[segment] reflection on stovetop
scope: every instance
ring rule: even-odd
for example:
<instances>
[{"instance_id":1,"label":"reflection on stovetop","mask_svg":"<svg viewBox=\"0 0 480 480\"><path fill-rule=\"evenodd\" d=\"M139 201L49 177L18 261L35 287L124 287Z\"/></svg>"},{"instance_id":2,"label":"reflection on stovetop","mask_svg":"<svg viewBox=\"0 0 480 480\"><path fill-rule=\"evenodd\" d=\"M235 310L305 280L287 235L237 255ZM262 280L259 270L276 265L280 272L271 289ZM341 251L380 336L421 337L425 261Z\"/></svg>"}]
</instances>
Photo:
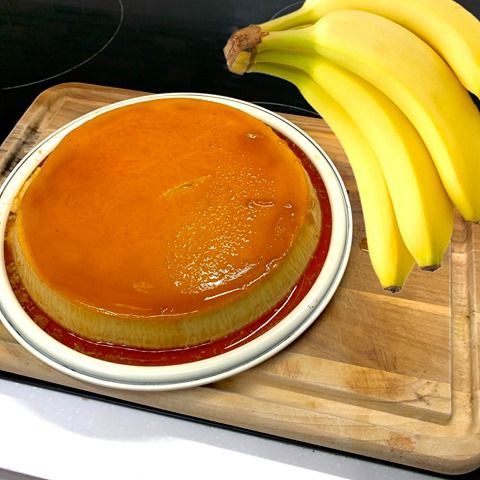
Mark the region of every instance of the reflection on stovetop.
<instances>
[{"instance_id":1,"label":"reflection on stovetop","mask_svg":"<svg viewBox=\"0 0 480 480\"><path fill-rule=\"evenodd\" d=\"M1 12L2 19L0 33L4 47L0 52L2 65L15 65L15 68L6 68L0 79L0 88L6 90L24 87L47 80L54 79L85 64L101 53L114 39L123 24L123 4L121 0L105 0L103 6L108 8L104 10L94 9L94 2L86 0L78 1L70 0L61 5L53 1L40 3L30 0L19 2L10 2Z\"/></svg>"},{"instance_id":2,"label":"reflection on stovetop","mask_svg":"<svg viewBox=\"0 0 480 480\"><path fill-rule=\"evenodd\" d=\"M0 60L2 67L0 78L0 142L6 136L26 108L41 91L56 84L66 82L84 82L154 92L192 91L223 94L254 102L279 111L316 115L294 87L286 82L265 75L251 74L239 77L230 73L226 68L222 50L230 34L236 29L252 23L259 23L298 8L302 1L285 0L17 0L0 0ZM462 4L476 14L480 15L478 0L459 0Z\"/></svg>"}]
</instances>

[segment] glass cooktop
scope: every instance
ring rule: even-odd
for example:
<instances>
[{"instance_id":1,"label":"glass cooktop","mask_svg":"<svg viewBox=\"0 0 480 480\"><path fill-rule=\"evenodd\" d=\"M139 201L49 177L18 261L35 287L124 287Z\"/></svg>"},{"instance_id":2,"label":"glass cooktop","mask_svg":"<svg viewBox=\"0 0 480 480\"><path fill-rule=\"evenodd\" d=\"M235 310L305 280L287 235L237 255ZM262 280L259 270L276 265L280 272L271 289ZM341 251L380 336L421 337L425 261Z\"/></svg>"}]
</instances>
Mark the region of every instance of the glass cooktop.
<instances>
[{"instance_id":1,"label":"glass cooktop","mask_svg":"<svg viewBox=\"0 0 480 480\"><path fill-rule=\"evenodd\" d=\"M311 108L305 103L296 90L285 82L259 75L237 78L226 69L222 49L231 32L250 23L260 22L297 8L302 3L289 0L240 0L27 0L0 0L0 63L3 67L0 77L0 142L7 135L23 112L40 92L55 84L72 81L92 83L153 92L192 91L224 94L255 102L279 110L314 115Z\"/></svg>"}]
</instances>

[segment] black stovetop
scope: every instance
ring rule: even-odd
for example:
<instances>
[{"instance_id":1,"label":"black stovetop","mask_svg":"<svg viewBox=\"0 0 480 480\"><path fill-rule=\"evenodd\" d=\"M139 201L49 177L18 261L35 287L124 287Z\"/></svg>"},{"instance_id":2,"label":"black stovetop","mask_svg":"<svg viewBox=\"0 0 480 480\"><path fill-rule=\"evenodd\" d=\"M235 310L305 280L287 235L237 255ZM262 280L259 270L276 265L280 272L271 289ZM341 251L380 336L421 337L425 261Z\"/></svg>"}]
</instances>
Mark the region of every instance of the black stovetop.
<instances>
[{"instance_id":1,"label":"black stovetop","mask_svg":"<svg viewBox=\"0 0 480 480\"><path fill-rule=\"evenodd\" d=\"M36 0L0 0L0 138L0 142L9 132L22 113L40 92L55 84L73 81L99 84L152 92L192 91L224 94L267 105L279 103L311 111L292 86L285 82L259 75L237 77L226 70L222 49L231 32L250 23L260 22L270 18L286 8L294 9L302 3L288 0Z\"/></svg>"},{"instance_id":2,"label":"black stovetop","mask_svg":"<svg viewBox=\"0 0 480 480\"><path fill-rule=\"evenodd\" d=\"M232 96L261 104L282 111L303 113L312 111L293 86L285 82L262 75L235 76L226 69L222 49L231 32L250 23L258 23L300 6L301 2L293 0L0 0L0 142L4 139L24 111L41 91L55 84L74 81L120 87L157 93L189 91L214 93ZM463 5L480 17L480 7L478 0L459 0Z\"/></svg>"}]
</instances>

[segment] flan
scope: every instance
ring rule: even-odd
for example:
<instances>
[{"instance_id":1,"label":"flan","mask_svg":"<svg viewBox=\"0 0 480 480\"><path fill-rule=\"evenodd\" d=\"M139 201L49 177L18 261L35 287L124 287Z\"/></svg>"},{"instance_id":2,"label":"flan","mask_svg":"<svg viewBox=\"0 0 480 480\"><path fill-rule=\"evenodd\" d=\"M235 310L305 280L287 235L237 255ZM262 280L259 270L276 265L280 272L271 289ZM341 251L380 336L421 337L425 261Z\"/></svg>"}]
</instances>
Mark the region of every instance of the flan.
<instances>
[{"instance_id":1,"label":"flan","mask_svg":"<svg viewBox=\"0 0 480 480\"><path fill-rule=\"evenodd\" d=\"M190 98L163 98L135 103L108 111L84 123L65 136L25 184L16 200L7 239L20 280L33 300L50 318L69 331L87 340L144 349L170 349L202 344L221 338L240 329L276 306L291 290L310 261L320 237L321 213L318 198L302 163L285 141L263 122L235 108L216 102Z\"/></svg>"}]
</instances>

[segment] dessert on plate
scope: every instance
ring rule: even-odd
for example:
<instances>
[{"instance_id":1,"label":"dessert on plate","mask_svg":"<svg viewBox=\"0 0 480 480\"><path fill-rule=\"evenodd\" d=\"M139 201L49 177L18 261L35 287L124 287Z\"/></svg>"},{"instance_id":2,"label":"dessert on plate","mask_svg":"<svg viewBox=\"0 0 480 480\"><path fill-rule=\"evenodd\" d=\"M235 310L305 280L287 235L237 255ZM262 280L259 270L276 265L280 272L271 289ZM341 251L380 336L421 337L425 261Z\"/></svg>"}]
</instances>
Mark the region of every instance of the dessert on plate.
<instances>
[{"instance_id":1,"label":"dessert on plate","mask_svg":"<svg viewBox=\"0 0 480 480\"><path fill-rule=\"evenodd\" d=\"M318 198L302 163L285 141L263 122L237 109L220 103L190 98L164 98L139 102L103 113L84 123L65 136L25 184L15 202L7 239L19 277L32 299L49 317L69 331L89 340L146 349L180 348L212 341L240 329L277 305L291 290L307 266L317 246L321 227L321 213Z\"/></svg>"}]
</instances>

